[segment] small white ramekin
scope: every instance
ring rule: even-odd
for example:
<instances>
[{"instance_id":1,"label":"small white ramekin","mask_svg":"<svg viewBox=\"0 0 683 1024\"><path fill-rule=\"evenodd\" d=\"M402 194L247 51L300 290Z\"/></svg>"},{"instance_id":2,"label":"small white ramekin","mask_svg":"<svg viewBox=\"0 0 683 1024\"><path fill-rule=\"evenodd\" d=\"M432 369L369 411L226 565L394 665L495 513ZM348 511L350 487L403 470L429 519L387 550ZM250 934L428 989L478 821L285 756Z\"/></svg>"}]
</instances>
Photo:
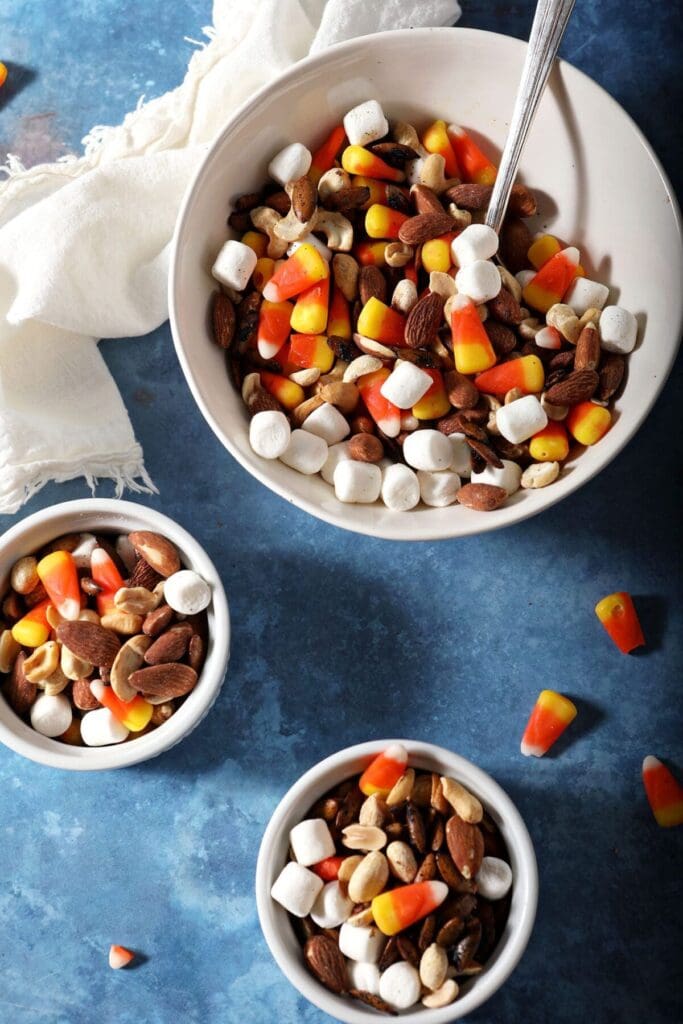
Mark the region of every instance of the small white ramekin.
<instances>
[{"instance_id":1,"label":"small white ramekin","mask_svg":"<svg viewBox=\"0 0 683 1024\"><path fill-rule=\"evenodd\" d=\"M375 1011L348 997L335 995L316 980L305 967L300 943L294 932L287 912L270 897L271 887L288 858L289 830L305 817L311 806L330 789L362 771L371 759L391 743L401 742L409 751L409 765L454 777L478 797L499 829L507 848L514 877L510 910L505 928L494 953L481 974L464 984L456 1002L444 1008L428 1010L421 1006L400 1015L404 1024L444 1024L466 1016L492 996L506 980L521 959L533 929L538 895L538 878L535 854L529 833L517 809L505 792L490 776L467 760L443 748L424 742L386 739L368 742L341 750L316 765L303 775L282 798L269 823L261 843L256 870L256 894L259 919L267 943L280 969L305 998L333 1017L348 1024L368 1024L379 1019Z\"/></svg>"},{"instance_id":2,"label":"small white ramekin","mask_svg":"<svg viewBox=\"0 0 683 1024\"><path fill-rule=\"evenodd\" d=\"M202 547L189 533L167 516L141 505L112 499L86 499L67 502L39 511L20 522L0 537L0 593L5 588L12 565L18 558L34 552L57 537L74 532L128 533L134 530L150 530L167 537L177 548L184 566L194 570L208 582L212 591L212 601L208 609L208 639L206 659L196 686L169 720L149 733L121 744L94 748L69 745L39 734L17 716L0 695L0 741L16 752L34 761L56 768L87 771L117 768L148 760L167 750L186 737L201 721L213 705L226 674L230 647L230 621L226 595L217 570Z\"/></svg>"}]
</instances>

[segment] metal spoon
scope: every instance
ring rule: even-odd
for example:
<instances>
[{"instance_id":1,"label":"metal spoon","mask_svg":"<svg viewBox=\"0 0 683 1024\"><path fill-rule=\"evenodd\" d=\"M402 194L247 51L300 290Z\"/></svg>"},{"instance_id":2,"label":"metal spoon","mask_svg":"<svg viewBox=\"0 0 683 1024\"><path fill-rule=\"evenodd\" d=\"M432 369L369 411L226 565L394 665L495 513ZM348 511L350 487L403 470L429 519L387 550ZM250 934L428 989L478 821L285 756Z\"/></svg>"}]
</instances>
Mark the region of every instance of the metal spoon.
<instances>
[{"instance_id":1,"label":"metal spoon","mask_svg":"<svg viewBox=\"0 0 683 1024\"><path fill-rule=\"evenodd\" d=\"M512 116L510 127L486 217L486 224L499 233L502 225L523 148L556 57L564 33L576 0L539 0L531 30L525 62Z\"/></svg>"}]
</instances>

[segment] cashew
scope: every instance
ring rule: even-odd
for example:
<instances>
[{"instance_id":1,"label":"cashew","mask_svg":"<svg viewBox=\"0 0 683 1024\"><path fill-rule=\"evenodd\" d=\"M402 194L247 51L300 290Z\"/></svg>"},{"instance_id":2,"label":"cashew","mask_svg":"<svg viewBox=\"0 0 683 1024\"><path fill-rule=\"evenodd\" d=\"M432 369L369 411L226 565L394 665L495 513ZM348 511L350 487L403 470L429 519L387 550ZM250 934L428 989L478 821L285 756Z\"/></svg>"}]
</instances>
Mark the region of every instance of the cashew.
<instances>
[{"instance_id":1,"label":"cashew","mask_svg":"<svg viewBox=\"0 0 683 1024\"><path fill-rule=\"evenodd\" d=\"M519 334L526 340L533 340L540 329L542 325L539 319L534 317L529 317L522 320L518 327Z\"/></svg>"},{"instance_id":2,"label":"cashew","mask_svg":"<svg viewBox=\"0 0 683 1024\"><path fill-rule=\"evenodd\" d=\"M118 651L110 672L112 689L118 698L127 702L133 699L137 692L128 681L131 674L143 665L145 652L152 642L152 638L141 634L130 638Z\"/></svg>"},{"instance_id":3,"label":"cashew","mask_svg":"<svg viewBox=\"0 0 683 1024\"><path fill-rule=\"evenodd\" d=\"M268 236L269 242L267 249L267 256L273 259L277 259L285 255L288 243L275 234L275 227L283 218L274 210L269 207L262 206L256 208L249 213L253 225Z\"/></svg>"},{"instance_id":4,"label":"cashew","mask_svg":"<svg viewBox=\"0 0 683 1024\"><path fill-rule=\"evenodd\" d=\"M322 175L318 183L318 193L320 198L323 203L333 194L343 189L351 187L351 179L349 174L343 168L337 167L333 167Z\"/></svg>"},{"instance_id":5,"label":"cashew","mask_svg":"<svg viewBox=\"0 0 683 1024\"><path fill-rule=\"evenodd\" d=\"M315 367L311 367L296 371L289 375L289 379L303 387L307 387L316 383L320 376L321 370Z\"/></svg>"},{"instance_id":6,"label":"cashew","mask_svg":"<svg viewBox=\"0 0 683 1024\"><path fill-rule=\"evenodd\" d=\"M318 207L308 221L302 222L297 216L292 206L285 218L280 218L274 226L273 230L276 237L285 241L289 244L301 240L313 231L318 229L319 212ZM289 183L286 188L289 195L292 192ZM272 255L269 251L267 255ZM282 255L281 251L278 255Z\"/></svg>"},{"instance_id":7,"label":"cashew","mask_svg":"<svg viewBox=\"0 0 683 1024\"><path fill-rule=\"evenodd\" d=\"M394 309L405 315L409 313L418 300L417 288L414 282L408 279L403 279L397 283L392 296L391 304Z\"/></svg>"},{"instance_id":8,"label":"cashew","mask_svg":"<svg viewBox=\"0 0 683 1024\"><path fill-rule=\"evenodd\" d=\"M501 278L502 286L506 288L513 296L517 303L521 302L522 294L522 288L516 277L509 272L505 266L499 263L498 270Z\"/></svg>"},{"instance_id":9,"label":"cashew","mask_svg":"<svg viewBox=\"0 0 683 1024\"><path fill-rule=\"evenodd\" d=\"M570 306L562 303L556 303L546 312L546 321L548 325L556 328L565 339L572 344L575 345L581 332L580 321Z\"/></svg>"},{"instance_id":10,"label":"cashew","mask_svg":"<svg viewBox=\"0 0 683 1024\"><path fill-rule=\"evenodd\" d=\"M431 188L438 195L442 194L448 188L455 184L460 184L459 179L449 178L445 178L445 158L439 154L429 154L424 160L420 168L418 177L419 183Z\"/></svg>"},{"instance_id":11,"label":"cashew","mask_svg":"<svg viewBox=\"0 0 683 1024\"><path fill-rule=\"evenodd\" d=\"M427 150L423 147L420 141L416 130L412 124L398 121L393 125L391 134L395 141L400 144L408 146L418 153L418 155L425 158L429 155Z\"/></svg>"},{"instance_id":12,"label":"cashew","mask_svg":"<svg viewBox=\"0 0 683 1024\"><path fill-rule=\"evenodd\" d=\"M524 396L524 392L518 387L514 387L505 393L504 400L505 405L511 404L512 402L516 401Z\"/></svg>"},{"instance_id":13,"label":"cashew","mask_svg":"<svg viewBox=\"0 0 683 1024\"><path fill-rule=\"evenodd\" d=\"M40 684L45 694L49 696L59 694L68 686L69 680L60 667L58 666L52 674Z\"/></svg>"},{"instance_id":14,"label":"cashew","mask_svg":"<svg viewBox=\"0 0 683 1024\"><path fill-rule=\"evenodd\" d=\"M448 273L437 271L431 271L429 281L429 291L442 296L447 299L456 294L456 288L454 279Z\"/></svg>"},{"instance_id":15,"label":"cashew","mask_svg":"<svg viewBox=\"0 0 683 1024\"><path fill-rule=\"evenodd\" d=\"M318 213L315 230L325 235L328 247L334 251L348 252L352 248L354 235L353 226L349 220L340 213L323 210Z\"/></svg>"},{"instance_id":16,"label":"cashew","mask_svg":"<svg viewBox=\"0 0 683 1024\"><path fill-rule=\"evenodd\" d=\"M359 266L354 257L346 254L337 254L333 257L332 264L332 270L336 286L338 287L348 302L352 302L356 299L358 292L358 282L360 270Z\"/></svg>"},{"instance_id":17,"label":"cashew","mask_svg":"<svg viewBox=\"0 0 683 1024\"><path fill-rule=\"evenodd\" d=\"M459 987L456 981L450 977L435 991L429 992L422 997L422 1005L426 1008L442 1008L454 1002L459 993Z\"/></svg>"},{"instance_id":18,"label":"cashew","mask_svg":"<svg viewBox=\"0 0 683 1024\"><path fill-rule=\"evenodd\" d=\"M560 472L560 467L557 461L547 462L534 463L528 466L524 471L521 478L521 487L527 489L535 489L547 486L556 480Z\"/></svg>"},{"instance_id":19,"label":"cashew","mask_svg":"<svg viewBox=\"0 0 683 1024\"><path fill-rule=\"evenodd\" d=\"M569 410L569 406L557 405L548 402L545 391L541 396L541 405L549 419L557 421L563 420L567 417Z\"/></svg>"},{"instance_id":20,"label":"cashew","mask_svg":"<svg viewBox=\"0 0 683 1024\"><path fill-rule=\"evenodd\" d=\"M448 206L447 211L454 221L457 230L461 230L468 226L472 223L472 215L470 211L466 210L461 210L455 203L451 202Z\"/></svg>"},{"instance_id":21,"label":"cashew","mask_svg":"<svg viewBox=\"0 0 683 1024\"><path fill-rule=\"evenodd\" d=\"M378 358L371 355L363 355L353 360L347 367L342 378L344 382L354 382L362 376L382 368L382 361Z\"/></svg>"},{"instance_id":22,"label":"cashew","mask_svg":"<svg viewBox=\"0 0 683 1024\"><path fill-rule=\"evenodd\" d=\"M414 252L413 248L405 243L398 241L388 243L385 250L385 261L388 266L400 268L404 266L413 258Z\"/></svg>"},{"instance_id":23,"label":"cashew","mask_svg":"<svg viewBox=\"0 0 683 1024\"><path fill-rule=\"evenodd\" d=\"M91 675L94 666L89 662L73 654L66 646L62 646L60 658L60 668L65 677L70 680L74 680L82 678L86 678Z\"/></svg>"}]
</instances>

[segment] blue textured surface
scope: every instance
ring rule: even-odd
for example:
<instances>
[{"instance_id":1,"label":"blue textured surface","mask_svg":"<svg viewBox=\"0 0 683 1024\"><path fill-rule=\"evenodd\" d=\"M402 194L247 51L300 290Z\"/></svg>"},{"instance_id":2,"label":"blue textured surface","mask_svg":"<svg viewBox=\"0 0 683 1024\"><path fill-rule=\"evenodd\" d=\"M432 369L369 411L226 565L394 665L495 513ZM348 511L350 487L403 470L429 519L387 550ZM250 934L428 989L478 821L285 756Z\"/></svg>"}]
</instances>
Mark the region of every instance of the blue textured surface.
<instances>
[{"instance_id":1,"label":"blue textured surface","mask_svg":"<svg viewBox=\"0 0 683 1024\"><path fill-rule=\"evenodd\" d=\"M541 884L538 923L524 961L502 991L469 1019L484 1024L615 1022L666 1024L683 1019L683 1004L675 981L683 939L680 914L682 831L658 830L643 797L639 764L647 752L664 757L683 775L683 735L681 710L680 363L645 427L601 477L538 519L482 539L408 546L358 538L316 522L256 484L221 448L190 400L165 327L144 340L105 342L102 349L123 393L161 496L147 500L195 531L223 572L234 623L233 657L227 683L210 717L190 739L151 763L119 773L78 775L49 771L0 749L0 1024L271 1024L320 1024L328 1018L301 1000L275 967L260 935L251 891L256 854L263 827L280 796L303 770L338 747L384 734L406 734L454 748L492 773L518 803L537 846ZM0 9L1 58L23 66L16 92L0 111L0 145L33 162L69 151L93 123L117 122L143 91L153 96L178 82L190 51L181 38L209 21L208 0L174 4L88 0L56 5L46 0L5 0ZM645 129L679 191L683 178L682 140L675 119L683 104L678 61L682 39L675 4L578 2L563 54L607 87ZM539 688L550 685L574 697L580 717L550 758L529 762L518 754L520 734ZM622 586L635 594L650 644L646 653L625 659L612 648L591 612L596 599ZM533 4L464 0L465 24L525 36ZM112 940L137 949L148 958L136 970L114 973L105 964ZM88 493L83 482L44 489L24 512Z\"/></svg>"}]
</instances>

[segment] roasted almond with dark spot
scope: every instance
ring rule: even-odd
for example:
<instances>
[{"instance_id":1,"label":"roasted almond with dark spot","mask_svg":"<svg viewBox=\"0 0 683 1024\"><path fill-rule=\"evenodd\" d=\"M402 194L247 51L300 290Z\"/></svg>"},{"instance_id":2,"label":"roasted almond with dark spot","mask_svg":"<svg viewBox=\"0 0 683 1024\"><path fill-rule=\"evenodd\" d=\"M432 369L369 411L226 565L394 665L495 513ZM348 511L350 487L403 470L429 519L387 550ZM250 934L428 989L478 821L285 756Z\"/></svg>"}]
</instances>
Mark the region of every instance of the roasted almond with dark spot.
<instances>
[{"instance_id":1,"label":"roasted almond with dark spot","mask_svg":"<svg viewBox=\"0 0 683 1024\"><path fill-rule=\"evenodd\" d=\"M598 398L602 401L607 401L617 391L621 384L625 372L626 364L623 356L616 354L609 354L604 357L599 373L599 387Z\"/></svg>"},{"instance_id":2,"label":"roasted almond with dark spot","mask_svg":"<svg viewBox=\"0 0 683 1024\"><path fill-rule=\"evenodd\" d=\"M100 703L90 689L90 679L86 678L81 678L74 681L72 687L72 699L75 706L80 710L85 711L94 710L100 707Z\"/></svg>"},{"instance_id":3,"label":"roasted almond with dark spot","mask_svg":"<svg viewBox=\"0 0 683 1024\"><path fill-rule=\"evenodd\" d=\"M191 627L186 623L179 623L157 637L144 654L144 661L149 665L155 665L179 661L184 656L193 632Z\"/></svg>"},{"instance_id":4,"label":"roasted almond with dark spot","mask_svg":"<svg viewBox=\"0 0 683 1024\"><path fill-rule=\"evenodd\" d=\"M433 343L437 336L443 315L444 297L436 293L429 292L418 300L409 313L405 328L405 339L407 346L413 349L426 348Z\"/></svg>"},{"instance_id":5,"label":"roasted almond with dark spot","mask_svg":"<svg viewBox=\"0 0 683 1024\"><path fill-rule=\"evenodd\" d=\"M303 176L296 180L291 187L291 203L294 214L300 222L305 223L311 219L315 211L317 204L317 188L309 177Z\"/></svg>"},{"instance_id":6,"label":"roasted almond with dark spot","mask_svg":"<svg viewBox=\"0 0 683 1024\"><path fill-rule=\"evenodd\" d=\"M479 870L484 853L484 841L481 831L478 826L467 823L455 814L448 821L446 827L446 838L449 852L457 868L466 879L474 878Z\"/></svg>"},{"instance_id":7,"label":"roasted almond with dark spot","mask_svg":"<svg viewBox=\"0 0 683 1024\"><path fill-rule=\"evenodd\" d=\"M461 487L457 494L457 501L466 507L476 511L493 511L502 506L508 496L504 488L492 485L484 484L469 483Z\"/></svg>"},{"instance_id":8,"label":"roasted almond with dark spot","mask_svg":"<svg viewBox=\"0 0 683 1024\"><path fill-rule=\"evenodd\" d=\"M331 991L340 994L344 993L348 987L347 972L345 959L338 946L332 939L324 935L315 935L308 939L304 947L304 958L309 969L322 984Z\"/></svg>"},{"instance_id":9,"label":"roasted almond with dark spot","mask_svg":"<svg viewBox=\"0 0 683 1024\"><path fill-rule=\"evenodd\" d=\"M332 211L346 213L363 207L370 200L370 189L366 186L355 186L338 190L329 194L325 201L325 207Z\"/></svg>"},{"instance_id":10,"label":"roasted almond with dark spot","mask_svg":"<svg viewBox=\"0 0 683 1024\"><path fill-rule=\"evenodd\" d=\"M133 531L129 536L130 541L137 553L160 575L165 578L180 570L180 561L178 553L173 544L161 535L150 531Z\"/></svg>"},{"instance_id":11,"label":"roasted almond with dark spot","mask_svg":"<svg viewBox=\"0 0 683 1024\"><path fill-rule=\"evenodd\" d=\"M433 190L422 184L415 184L411 187L410 194L414 201L418 214L435 213L440 214L444 212L444 208L439 198Z\"/></svg>"},{"instance_id":12,"label":"roasted almond with dark spot","mask_svg":"<svg viewBox=\"0 0 683 1024\"><path fill-rule=\"evenodd\" d=\"M444 376L444 382L448 399L453 406L458 409L469 408L474 408L477 404L480 397L480 393L472 380L455 370L447 372Z\"/></svg>"},{"instance_id":13,"label":"roasted almond with dark spot","mask_svg":"<svg viewBox=\"0 0 683 1024\"><path fill-rule=\"evenodd\" d=\"M546 399L551 405L570 406L575 405L588 400L592 397L598 387L599 379L598 373L592 369L581 369L573 371L562 380L554 384L545 392Z\"/></svg>"},{"instance_id":14,"label":"roasted almond with dark spot","mask_svg":"<svg viewBox=\"0 0 683 1024\"><path fill-rule=\"evenodd\" d=\"M397 142L389 141L387 142L379 142L371 144L368 148L392 167L403 169L404 165L407 161L415 160L419 155L416 151L409 146Z\"/></svg>"},{"instance_id":15,"label":"roasted almond with dark spot","mask_svg":"<svg viewBox=\"0 0 683 1024\"><path fill-rule=\"evenodd\" d=\"M527 254L533 240L531 233L525 221L519 218L510 216L505 219L500 235L499 253L506 268L514 274L530 266Z\"/></svg>"},{"instance_id":16,"label":"roasted almond with dark spot","mask_svg":"<svg viewBox=\"0 0 683 1024\"><path fill-rule=\"evenodd\" d=\"M197 681L197 672L188 665L173 663L167 663L140 669L132 673L129 679L130 685L148 699L153 698L156 704L177 697L183 696L192 690Z\"/></svg>"},{"instance_id":17,"label":"roasted almond with dark spot","mask_svg":"<svg viewBox=\"0 0 683 1024\"><path fill-rule=\"evenodd\" d=\"M17 715L22 716L27 714L36 698L37 689L35 684L26 679L23 668L26 656L24 651L20 651L15 660L10 674L4 688L4 694L8 702Z\"/></svg>"},{"instance_id":18,"label":"roasted almond with dark spot","mask_svg":"<svg viewBox=\"0 0 683 1024\"><path fill-rule=\"evenodd\" d=\"M149 590L153 590L155 586L159 583L162 577L142 558L138 557L135 564L132 574L126 583L127 587L144 587Z\"/></svg>"},{"instance_id":19,"label":"roasted almond with dark spot","mask_svg":"<svg viewBox=\"0 0 683 1024\"><path fill-rule=\"evenodd\" d=\"M147 614L143 622L142 631L147 635L153 637L158 635L169 626L174 616L174 611L169 606L165 604Z\"/></svg>"},{"instance_id":20,"label":"roasted almond with dark spot","mask_svg":"<svg viewBox=\"0 0 683 1024\"><path fill-rule=\"evenodd\" d=\"M367 991L355 989L350 989L349 995L381 1013L392 1016L398 1016L398 1011L388 1004L379 996L373 993Z\"/></svg>"},{"instance_id":21,"label":"roasted almond with dark spot","mask_svg":"<svg viewBox=\"0 0 683 1024\"><path fill-rule=\"evenodd\" d=\"M230 298L222 292L218 291L214 295L212 306L212 319L214 339L217 345L225 350L229 349L235 336L236 320L235 308Z\"/></svg>"},{"instance_id":22,"label":"roasted almond with dark spot","mask_svg":"<svg viewBox=\"0 0 683 1024\"><path fill-rule=\"evenodd\" d=\"M453 186L446 190L445 195L460 208L475 211L483 210L488 207L493 189L491 185L481 185L472 183ZM537 204L534 194L523 184L514 184L512 188L508 205L508 211L512 216L521 217L531 217L537 212Z\"/></svg>"},{"instance_id":23,"label":"roasted almond with dark spot","mask_svg":"<svg viewBox=\"0 0 683 1024\"><path fill-rule=\"evenodd\" d=\"M506 355L513 351L517 346L518 339L513 330L504 324L489 318L483 324L484 328L495 351L499 355Z\"/></svg>"},{"instance_id":24,"label":"roasted almond with dark spot","mask_svg":"<svg viewBox=\"0 0 683 1024\"><path fill-rule=\"evenodd\" d=\"M582 330L577 341L575 351L574 366L575 370L581 370L586 369L593 370L597 370L600 361L601 353L601 346L599 334L595 326L590 322Z\"/></svg>"},{"instance_id":25,"label":"roasted almond with dark spot","mask_svg":"<svg viewBox=\"0 0 683 1024\"><path fill-rule=\"evenodd\" d=\"M364 305L373 297L384 303L386 302L387 294L387 282L380 268L372 265L361 267L359 278L359 292L361 301Z\"/></svg>"},{"instance_id":26,"label":"roasted almond with dark spot","mask_svg":"<svg viewBox=\"0 0 683 1024\"><path fill-rule=\"evenodd\" d=\"M505 324L512 325L516 325L520 323L523 318L520 305L507 288L502 287L497 295L487 303L490 314L497 320Z\"/></svg>"},{"instance_id":27,"label":"roasted almond with dark spot","mask_svg":"<svg viewBox=\"0 0 683 1024\"><path fill-rule=\"evenodd\" d=\"M384 448L382 442L377 436L367 433L359 433L351 437L348 443L348 453L351 459L358 461L369 463L379 463L384 456Z\"/></svg>"},{"instance_id":28,"label":"roasted almond with dark spot","mask_svg":"<svg viewBox=\"0 0 683 1024\"><path fill-rule=\"evenodd\" d=\"M405 243L412 246L421 245L428 241L452 230L454 226L454 221L445 211L439 212L422 213L410 218L399 227L399 239Z\"/></svg>"},{"instance_id":29,"label":"roasted almond with dark spot","mask_svg":"<svg viewBox=\"0 0 683 1024\"><path fill-rule=\"evenodd\" d=\"M71 653L95 666L107 668L111 668L120 647L120 640L113 631L93 622L80 620L71 622L63 622L57 628L56 633L58 641L68 648Z\"/></svg>"}]
</instances>

